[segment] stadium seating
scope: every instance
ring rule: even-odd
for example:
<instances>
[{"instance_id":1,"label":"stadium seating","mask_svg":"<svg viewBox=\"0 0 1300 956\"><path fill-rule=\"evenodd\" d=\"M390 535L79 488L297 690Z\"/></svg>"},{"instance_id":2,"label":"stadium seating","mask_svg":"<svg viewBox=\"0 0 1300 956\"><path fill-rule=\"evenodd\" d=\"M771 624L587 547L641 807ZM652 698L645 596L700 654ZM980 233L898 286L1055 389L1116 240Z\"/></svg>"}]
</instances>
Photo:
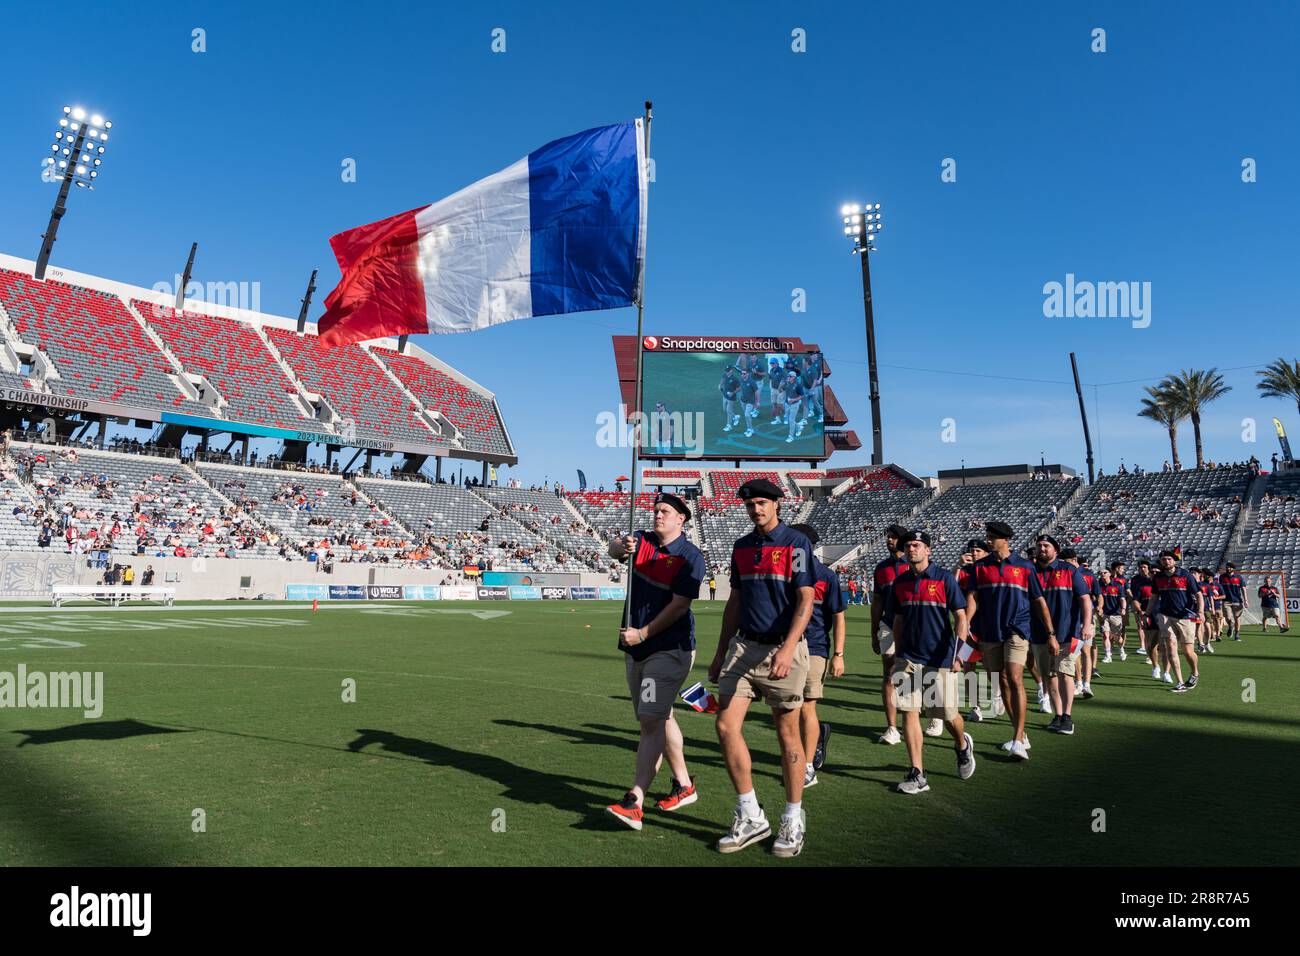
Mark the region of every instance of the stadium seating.
<instances>
[{"instance_id":1,"label":"stadium seating","mask_svg":"<svg viewBox=\"0 0 1300 956\"><path fill-rule=\"evenodd\" d=\"M206 376L229 403L224 410L225 417L242 422L295 429L307 428L311 423L288 397L296 390L255 331L246 323L190 312L178 313L169 308L133 299L133 305L181 362L186 371Z\"/></svg>"},{"instance_id":2,"label":"stadium seating","mask_svg":"<svg viewBox=\"0 0 1300 956\"><path fill-rule=\"evenodd\" d=\"M1245 530L1249 541L1238 563L1241 571L1281 571L1285 573L1288 592L1294 595L1300 583L1300 530L1287 527L1288 522L1295 521L1300 514L1300 470L1269 474L1263 489L1266 499L1261 499L1253 517L1252 526ZM1268 520L1275 524L1273 528L1263 527Z\"/></svg>"},{"instance_id":3,"label":"stadium seating","mask_svg":"<svg viewBox=\"0 0 1300 956\"><path fill-rule=\"evenodd\" d=\"M412 442L425 445L447 442L445 438L440 440L416 419L410 399L385 375L383 370L360 346L355 344L330 348L322 347L315 335L303 335L284 329L265 327L271 342L308 390L322 394L345 419L355 422L357 437L385 441Z\"/></svg>"},{"instance_id":4,"label":"stadium seating","mask_svg":"<svg viewBox=\"0 0 1300 956\"><path fill-rule=\"evenodd\" d=\"M629 494L624 492L596 491L568 492L567 498L579 511L590 525L606 540L625 533L628 525L629 505ZM650 528L654 502L654 493L637 493L638 523Z\"/></svg>"},{"instance_id":5,"label":"stadium seating","mask_svg":"<svg viewBox=\"0 0 1300 956\"><path fill-rule=\"evenodd\" d=\"M557 551L575 557L593 569L603 569L612 563L605 556L607 544L586 521L569 510L564 499L551 492L491 486L475 489L476 493L484 497L499 508L508 509L511 516L526 528L554 545Z\"/></svg>"},{"instance_id":6,"label":"stadium seating","mask_svg":"<svg viewBox=\"0 0 1300 956\"><path fill-rule=\"evenodd\" d=\"M911 527L927 531L931 535L934 561L948 568L954 567L968 539L983 534L985 522L994 520L1006 522L1015 532L1013 550L1030 544L1038 532L1053 519L1053 505L1059 510L1080 487L1078 478L1066 481L1054 480L960 485L949 488L931 500L910 523Z\"/></svg>"},{"instance_id":7,"label":"stadium seating","mask_svg":"<svg viewBox=\"0 0 1300 956\"><path fill-rule=\"evenodd\" d=\"M389 368L406 387L426 408L438 411L461 430L464 448L474 451L491 452L508 455L512 452L492 399L471 389L459 381L422 361L389 349L373 347L369 351Z\"/></svg>"},{"instance_id":8,"label":"stadium seating","mask_svg":"<svg viewBox=\"0 0 1300 956\"><path fill-rule=\"evenodd\" d=\"M1073 546L1097 568L1100 561L1124 560L1131 567L1138 557L1155 558L1163 548L1181 546L1190 564L1217 566L1226 548L1251 477L1246 470L1217 469L1100 477L1085 493L1052 524L1063 546ZM1220 518L1207 517L1217 510Z\"/></svg>"},{"instance_id":9,"label":"stadium seating","mask_svg":"<svg viewBox=\"0 0 1300 956\"><path fill-rule=\"evenodd\" d=\"M882 529L894 523L906 523L911 513L930 497L930 489L915 487L887 467L847 476L854 480L847 490L838 495L815 499L806 521L816 528L823 543L841 545L856 545L866 542L874 543L880 539Z\"/></svg>"},{"instance_id":10,"label":"stadium seating","mask_svg":"<svg viewBox=\"0 0 1300 956\"><path fill-rule=\"evenodd\" d=\"M16 332L25 343L36 346L51 358L60 377L47 379L50 391L57 395L208 415L207 406L189 401L167 374L175 371L118 296L48 280L39 282L23 274L0 269L0 300Z\"/></svg>"},{"instance_id":11,"label":"stadium seating","mask_svg":"<svg viewBox=\"0 0 1300 956\"><path fill-rule=\"evenodd\" d=\"M697 524L702 542L702 548L712 563L728 558L735 541L753 529L743 503L737 496L738 488L747 481L760 478L770 481L786 493L780 504L783 520L793 523L803 503L801 496L791 494L791 487L777 471L716 470L708 472L713 494L699 499L697 511Z\"/></svg>"}]
</instances>

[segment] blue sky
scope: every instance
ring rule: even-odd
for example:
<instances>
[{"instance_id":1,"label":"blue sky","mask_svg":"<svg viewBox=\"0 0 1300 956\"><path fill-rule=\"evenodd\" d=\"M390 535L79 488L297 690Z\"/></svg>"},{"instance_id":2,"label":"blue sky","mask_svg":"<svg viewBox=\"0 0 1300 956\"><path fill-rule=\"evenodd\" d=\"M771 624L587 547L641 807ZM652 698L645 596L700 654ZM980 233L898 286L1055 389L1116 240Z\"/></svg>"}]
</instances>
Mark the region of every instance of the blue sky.
<instances>
[{"instance_id":1,"label":"blue sky","mask_svg":"<svg viewBox=\"0 0 1300 956\"><path fill-rule=\"evenodd\" d=\"M1088 402L1098 463L1111 472L1122 459L1158 466L1169 451L1162 429L1135 416L1142 387L1176 368L1218 366L1235 390L1205 416L1206 453L1221 461L1274 452L1272 415L1300 434L1295 407L1257 396L1253 367L1296 354L1298 182L1285 166L1300 150L1293 42L1300 16L1290 4L887 4L791 3L613 5L565 2L546 4L101 5L77 8L76 35L59 33L51 8L31 6L7 10L0 103L0 251L34 259L54 194L38 170L62 104L79 103L113 118L116 135L97 191L74 195L53 256L54 264L148 287L180 270L191 241L200 241L196 280L260 282L262 310L294 316L310 270L321 269L319 304L339 276L326 241L332 233L443 197L554 138L639 114L645 98L654 99L646 332L793 335L822 345L833 373L829 380L866 448L831 465L869 461L870 429L859 272L839 227L843 201L881 201L885 227L873 264L886 457L916 471L1048 459L1083 469L1083 445L1067 355L1077 351L1085 383ZM597 415L618 403L609 336L635 330L634 310L532 320L420 343L497 392L522 462L506 475L575 483L575 467L597 484L627 468L627 450L597 448ZM1151 325L1135 329L1126 318L1045 318L1043 286L1070 273L1080 280L1151 282ZM1244 417L1259 422L1257 444L1242 443ZM191 52L193 28L206 30L207 53ZM1258 182L1242 183L1243 158L1256 160ZM357 182L341 182L343 159L357 160ZM793 289L806 289L807 312L790 311ZM491 30L506 30L506 53L491 52ZM956 160L957 182L941 182L943 159ZM1093 29L1106 30L1106 53L1091 52ZM956 443L940 440L945 418L956 420ZM791 51L794 29L806 30L806 53ZM1189 425L1179 449L1192 457Z\"/></svg>"}]
</instances>

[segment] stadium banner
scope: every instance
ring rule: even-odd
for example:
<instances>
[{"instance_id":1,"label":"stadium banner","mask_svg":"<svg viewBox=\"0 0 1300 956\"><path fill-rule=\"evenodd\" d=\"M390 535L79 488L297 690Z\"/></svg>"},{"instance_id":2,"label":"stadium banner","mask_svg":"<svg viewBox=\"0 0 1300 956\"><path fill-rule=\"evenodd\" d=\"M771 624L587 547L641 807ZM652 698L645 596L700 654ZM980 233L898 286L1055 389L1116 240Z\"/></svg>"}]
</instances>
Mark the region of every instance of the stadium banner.
<instances>
[{"instance_id":1,"label":"stadium banner","mask_svg":"<svg viewBox=\"0 0 1300 956\"><path fill-rule=\"evenodd\" d=\"M623 601L626 597L626 589L623 587L599 587L599 596L601 600L614 600Z\"/></svg>"},{"instance_id":2,"label":"stadium banner","mask_svg":"<svg viewBox=\"0 0 1300 956\"><path fill-rule=\"evenodd\" d=\"M509 586L508 591L510 600L540 600L542 596L540 587L526 586Z\"/></svg>"},{"instance_id":3,"label":"stadium banner","mask_svg":"<svg viewBox=\"0 0 1300 956\"><path fill-rule=\"evenodd\" d=\"M546 586L541 588L542 595L542 599L567 600L569 595L569 588L565 587Z\"/></svg>"},{"instance_id":4,"label":"stadium banner","mask_svg":"<svg viewBox=\"0 0 1300 956\"><path fill-rule=\"evenodd\" d=\"M50 410L97 413L122 418L132 418L150 421L155 419L159 412L129 406L95 401L44 393L26 389L2 388L0 394L5 402L40 407Z\"/></svg>"},{"instance_id":5,"label":"stadium banner","mask_svg":"<svg viewBox=\"0 0 1300 956\"><path fill-rule=\"evenodd\" d=\"M362 585L328 585L328 595L331 600L341 599L346 600L362 600L366 599L366 586Z\"/></svg>"},{"instance_id":6,"label":"stadium banner","mask_svg":"<svg viewBox=\"0 0 1300 956\"><path fill-rule=\"evenodd\" d=\"M477 596L478 600L509 600L509 588L505 586L481 586L477 588Z\"/></svg>"},{"instance_id":7,"label":"stadium banner","mask_svg":"<svg viewBox=\"0 0 1300 956\"><path fill-rule=\"evenodd\" d=\"M330 599L329 586L321 584L285 584L285 600L294 601L326 600Z\"/></svg>"},{"instance_id":8,"label":"stadium banner","mask_svg":"<svg viewBox=\"0 0 1300 956\"><path fill-rule=\"evenodd\" d=\"M162 412L161 422L227 433L310 442L316 442L391 452L404 452L427 454L435 447L432 441L428 445L373 440L357 436L345 437L336 433L299 430L257 425L224 419L217 419L167 412ZM139 416L149 420L157 419L157 413L143 413ZM122 412L112 413L121 416Z\"/></svg>"},{"instance_id":9,"label":"stadium banner","mask_svg":"<svg viewBox=\"0 0 1300 956\"><path fill-rule=\"evenodd\" d=\"M405 600L428 601L435 601L440 599L440 593L442 589L438 586L430 585L402 585L403 596Z\"/></svg>"},{"instance_id":10,"label":"stadium banner","mask_svg":"<svg viewBox=\"0 0 1300 956\"><path fill-rule=\"evenodd\" d=\"M368 600L404 600L405 596L403 587L399 585L370 585L366 587L366 595Z\"/></svg>"},{"instance_id":11,"label":"stadium banner","mask_svg":"<svg viewBox=\"0 0 1300 956\"><path fill-rule=\"evenodd\" d=\"M600 589L596 587L573 587L569 589L572 600L594 600L599 598L600 594Z\"/></svg>"},{"instance_id":12,"label":"stadium banner","mask_svg":"<svg viewBox=\"0 0 1300 956\"><path fill-rule=\"evenodd\" d=\"M483 573L482 583L489 586L500 585L547 586L573 586L582 583L579 573L507 572L488 571Z\"/></svg>"},{"instance_id":13,"label":"stadium banner","mask_svg":"<svg viewBox=\"0 0 1300 956\"><path fill-rule=\"evenodd\" d=\"M1296 596L1287 596L1285 602L1288 615L1296 614L1300 614L1300 595Z\"/></svg>"},{"instance_id":14,"label":"stadium banner","mask_svg":"<svg viewBox=\"0 0 1300 956\"><path fill-rule=\"evenodd\" d=\"M440 600L477 600L476 588L472 586L442 586Z\"/></svg>"}]
</instances>

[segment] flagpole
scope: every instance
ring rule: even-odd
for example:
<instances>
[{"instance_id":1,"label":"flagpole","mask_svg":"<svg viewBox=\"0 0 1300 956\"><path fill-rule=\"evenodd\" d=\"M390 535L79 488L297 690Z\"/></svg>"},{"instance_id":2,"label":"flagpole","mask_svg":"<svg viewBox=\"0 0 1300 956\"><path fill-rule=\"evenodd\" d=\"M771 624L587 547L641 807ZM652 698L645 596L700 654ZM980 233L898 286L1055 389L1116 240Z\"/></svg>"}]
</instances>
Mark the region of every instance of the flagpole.
<instances>
[{"instance_id":1,"label":"flagpole","mask_svg":"<svg viewBox=\"0 0 1300 956\"><path fill-rule=\"evenodd\" d=\"M643 423L641 414L642 398L643 326L646 264L643 259L641 280L637 304L637 329L636 334L637 348L634 415L636 416L630 476L629 536L635 536L635 517L639 472L638 465ZM623 624L624 630L630 626L635 548L628 555L626 595ZM648 168L650 153L650 130L652 115L652 102L647 100L645 104L644 122L645 164ZM646 222L642 222L642 229L648 231L648 184L647 180Z\"/></svg>"}]
</instances>

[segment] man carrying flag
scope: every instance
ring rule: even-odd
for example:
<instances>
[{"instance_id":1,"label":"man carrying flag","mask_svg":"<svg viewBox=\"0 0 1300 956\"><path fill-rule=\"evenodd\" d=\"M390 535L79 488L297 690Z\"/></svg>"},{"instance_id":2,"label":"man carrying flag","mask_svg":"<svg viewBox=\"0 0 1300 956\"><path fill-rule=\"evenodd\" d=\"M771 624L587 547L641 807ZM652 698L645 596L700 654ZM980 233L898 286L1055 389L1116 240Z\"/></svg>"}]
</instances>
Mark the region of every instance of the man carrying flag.
<instances>
[{"instance_id":1,"label":"man carrying flag","mask_svg":"<svg viewBox=\"0 0 1300 956\"><path fill-rule=\"evenodd\" d=\"M706 574L704 556L686 537L682 528L692 515L686 504L676 495L660 493L654 501L654 531L640 531L610 543L609 555L620 562L630 552L635 556L628 589L629 625L620 631L618 646L625 654L627 684L640 731L634 782L621 801L606 808L609 814L636 831L642 828L644 796L666 755L673 775L672 792L657 804L662 811L676 810L698 800L696 789L685 764L682 735L671 708L693 665L695 656L694 619L690 607Z\"/></svg>"}]
</instances>

